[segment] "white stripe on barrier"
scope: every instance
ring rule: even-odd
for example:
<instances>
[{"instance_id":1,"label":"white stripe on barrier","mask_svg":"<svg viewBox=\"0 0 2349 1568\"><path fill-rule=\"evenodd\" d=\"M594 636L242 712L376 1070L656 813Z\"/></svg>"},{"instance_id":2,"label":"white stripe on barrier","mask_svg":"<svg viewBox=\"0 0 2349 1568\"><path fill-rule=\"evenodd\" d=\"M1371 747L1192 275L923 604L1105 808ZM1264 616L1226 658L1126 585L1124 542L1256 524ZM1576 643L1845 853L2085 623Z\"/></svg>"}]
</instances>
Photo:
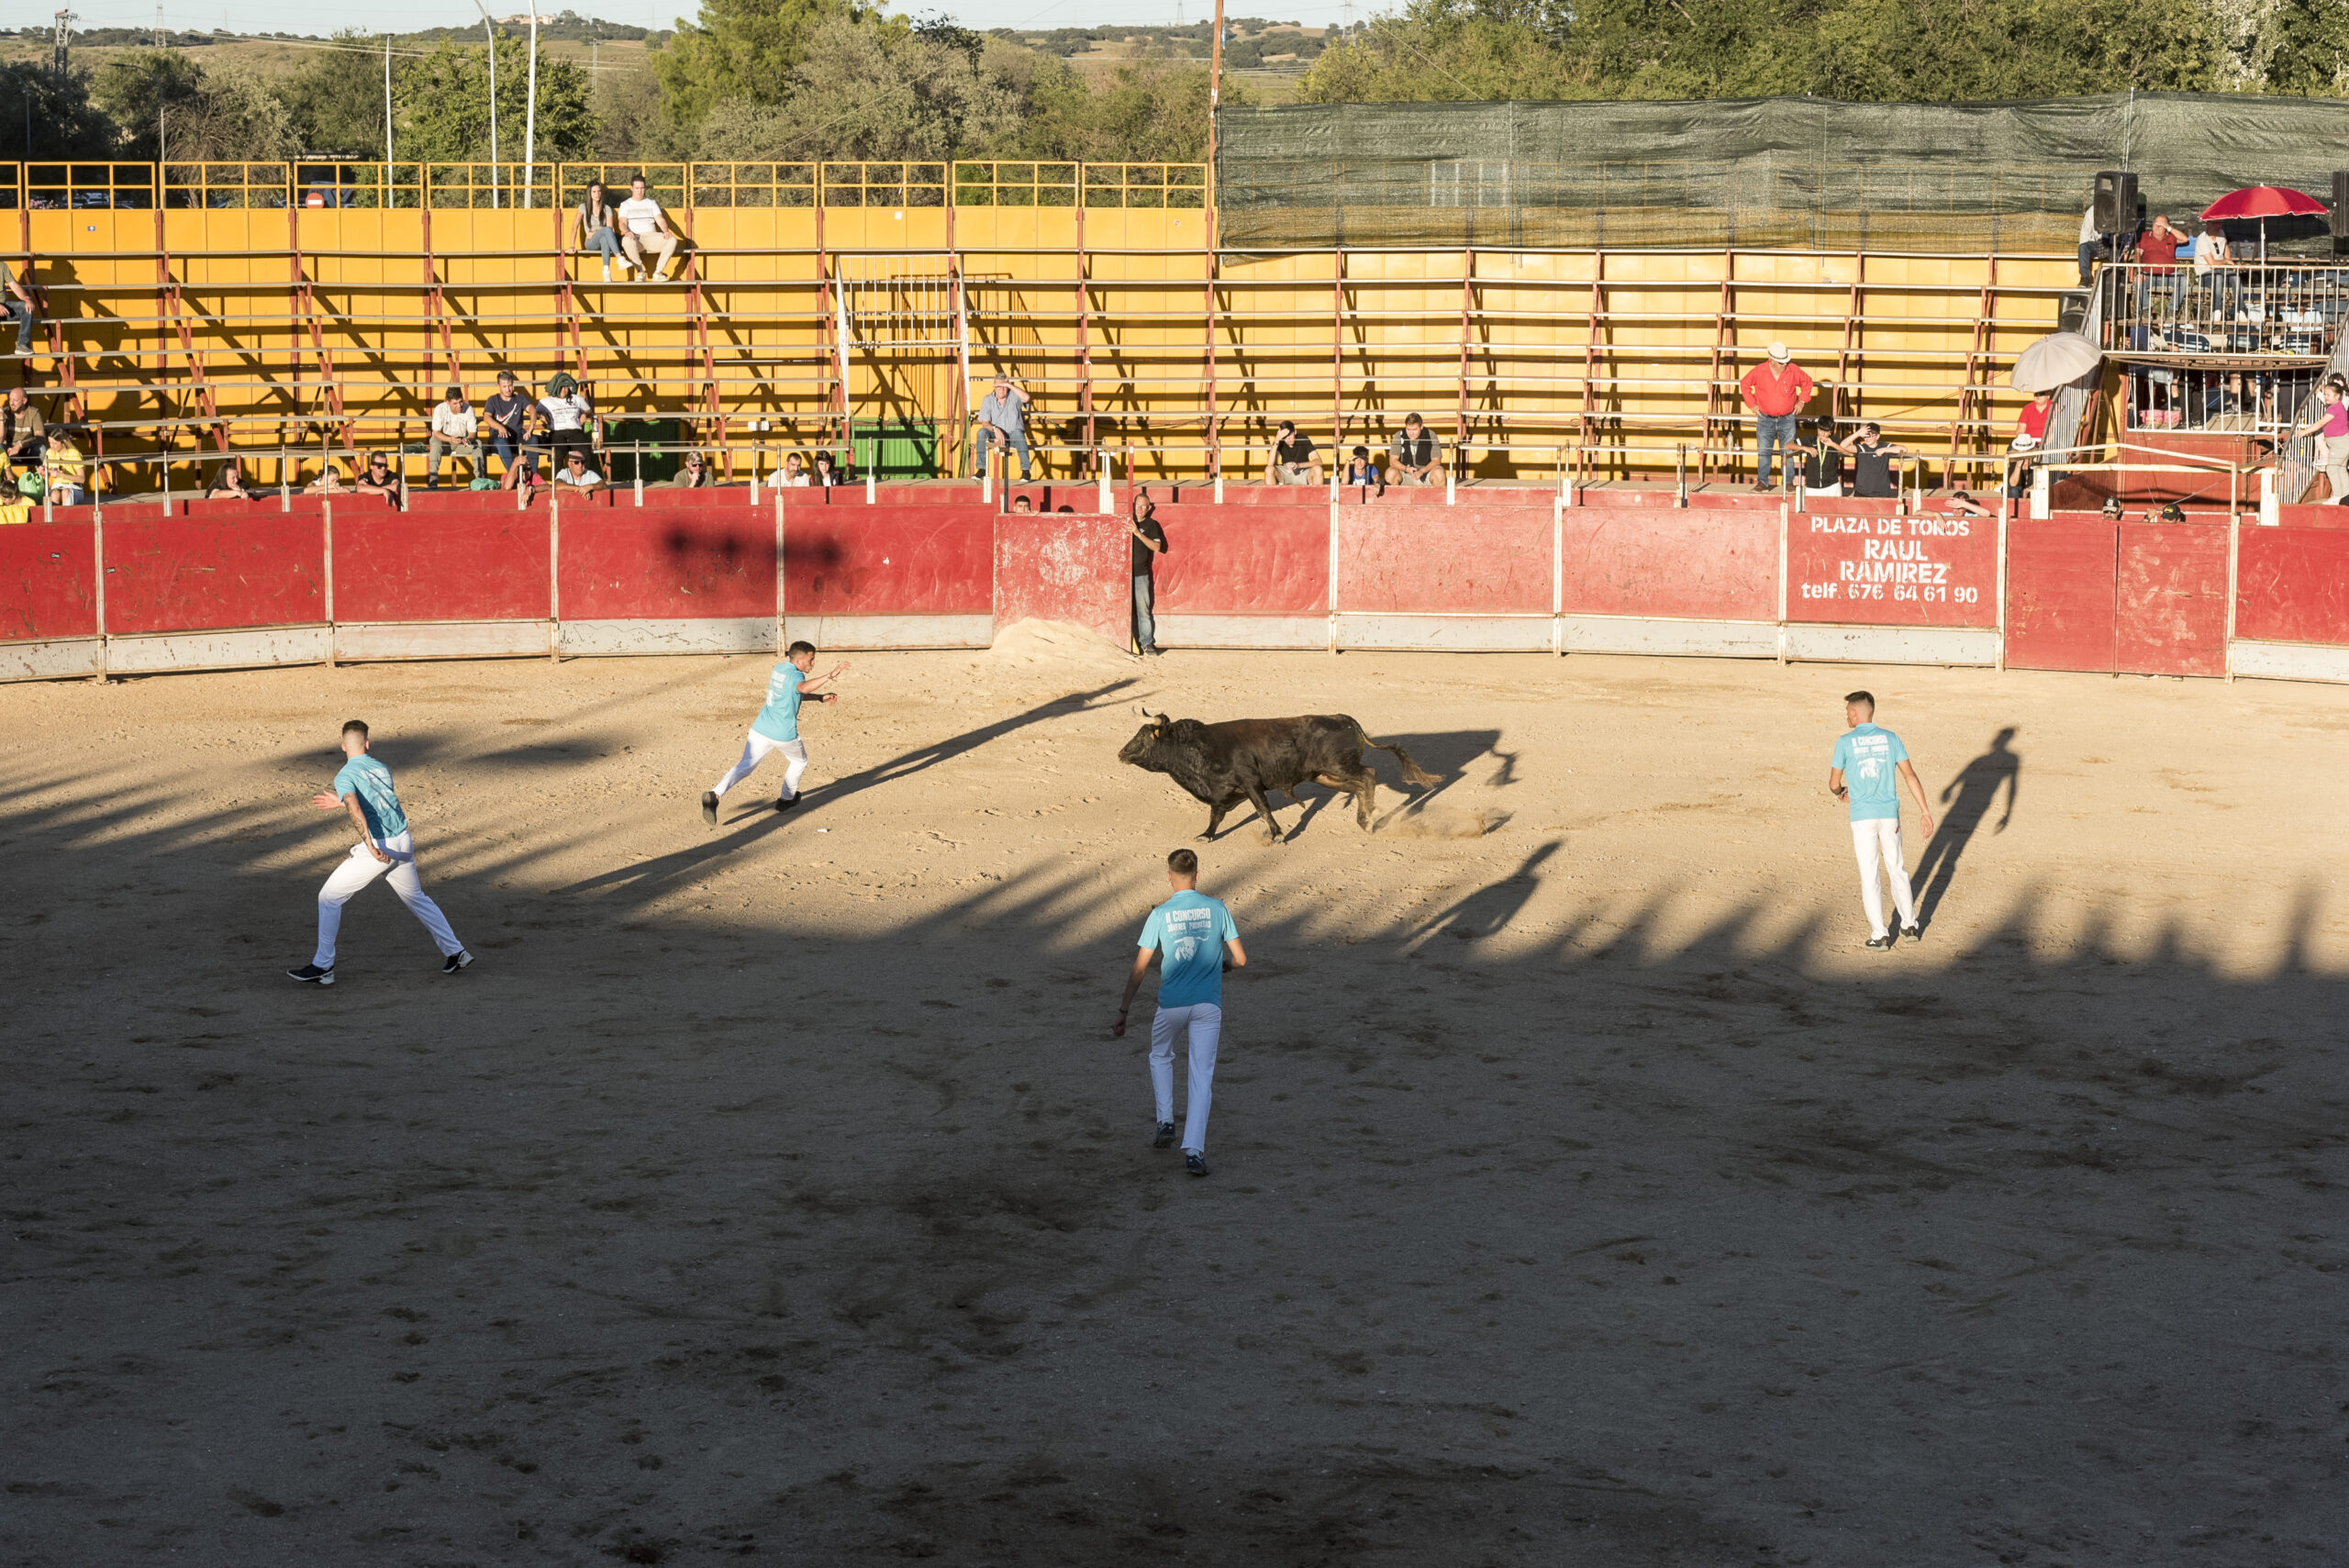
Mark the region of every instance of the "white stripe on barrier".
<instances>
[{"instance_id":1,"label":"white stripe on barrier","mask_svg":"<svg viewBox=\"0 0 2349 1568\"><path fill-rule=\"evenodd\" d=\"M357 662L419 659L542 656L549 648L550 623L543 619L504 620L404 623L339 623L334 627L333 651L338 660Z\"/></svg>"},{"instance_id":2,"label":"white stripe on barrier","mask_svg":"<svg viewBox=\"0 0 2349 1568\"><path fill-rule=\"evenodd\" d=\"M594 619L560 622L555 630L556 650L561 657L704 654L773 653L776 622L771 616L745 617L654 619Z\"/></svg>"},{"instance_id":3,"label":"white stripe on barrier","mask_svg":"<svg viewBox=\"0 0 2349 1568\"><path fill-rule=\"evenodd\" d=\"M785 640L805 639L824 650L961 649L985 648L991 643L996 625L992 615L900 615L842 616L789 615L785 619Z\"/></svg>"},{"instance_id":4,"label":"white stripe on barrier","mask_svg":"<svg viewBox=\"0 0 2349 1568\"><path fill-rule=\"evenodd\" d=\"M297 627L110 637L107 640L106 667L109 673L121 674L326 662L331 652L331 629L323 625Z\"/></svg>"},{"instance_id":5,"label":"white stripe on barrier","mask_svg":"<svg viewBox=\"0 0 2349 1568\"><path fill-rule=\"evenodd\" d=\"M1327 645L1330 628L1327 616L1179 615L1168 614L1154 617L1161 646L1205 649L1323 650Z\"/></svg>"},{"instance_id":6,"label":"white stripe on barrier","mask_svg":"<svg viewBox=\"0 0 2349 1568\"><path fill-rule=\"evenodd\" d=\"M2341 647L2239 639L2229 645L2234 676L2349 684L2349 647Z\"/></svg>"},{"instance_id":7,"label":"white stripe on barrier","mask_svg":"<svg viewBox=\"0 0 2349 1568\"><path fill-rule=\"evenodd\" d=\"M1998 663L2000 639L1994 629L1829 626L1789 622L1784 627L1787 658L1797 661L1965 666L1989 666Z\"/></svg>"}]
</instances>

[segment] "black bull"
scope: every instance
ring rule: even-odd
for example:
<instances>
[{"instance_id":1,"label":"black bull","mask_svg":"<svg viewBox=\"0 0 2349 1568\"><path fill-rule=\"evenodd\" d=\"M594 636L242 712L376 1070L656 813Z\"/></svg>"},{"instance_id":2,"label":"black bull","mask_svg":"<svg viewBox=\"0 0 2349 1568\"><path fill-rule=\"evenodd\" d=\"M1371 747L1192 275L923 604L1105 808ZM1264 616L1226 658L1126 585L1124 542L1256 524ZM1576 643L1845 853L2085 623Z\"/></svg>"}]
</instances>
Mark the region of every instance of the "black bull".
<instances>
[{"instance_id":1,"label":"black bull","mask_svg":"<svg viewBox=\"0 0 2349 1568\"><path fill-rule=\"evenodd\" d=\"M1297 785L1313 780L1354 795L1358 824L1369 830L1377 778L1362 759L1364 747L1392 751L1406 781L1418 785L1440 782L1418 766L1401 746L1372 740L1351 716L1336 715L1208 723L1146 715L1151 718L1119 751L1120 762L1167 775L1211 809L1202 839L1213 839L1225 814L1244 801L1252 805L1265 826L1267 842L1278 842L1280 832L1265 795L1274 790L1293 793Z\"/></svg>"}]
</instances>

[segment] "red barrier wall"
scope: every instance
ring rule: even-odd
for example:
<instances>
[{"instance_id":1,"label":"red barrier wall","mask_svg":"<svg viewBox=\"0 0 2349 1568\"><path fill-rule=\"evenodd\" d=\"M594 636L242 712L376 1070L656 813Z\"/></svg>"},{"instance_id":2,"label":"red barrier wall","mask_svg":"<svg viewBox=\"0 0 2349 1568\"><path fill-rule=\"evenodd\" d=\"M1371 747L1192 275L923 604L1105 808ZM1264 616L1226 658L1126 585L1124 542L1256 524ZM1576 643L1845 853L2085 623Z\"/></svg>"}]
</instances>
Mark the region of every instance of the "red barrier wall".
<instances>
[{"instance_id":1,"label":"red barrier wall","mask_svg":"<svg viewBox=\"0 0 2349 1568\"><path fill-rule=\"evenodd\" d=\"M1330 519L1326 504L1313 508L1185 506L1162 508L1156 516L1167 534L1169 549L1158 562L1156 608L1160 614L1201 615L1320 616L1329 610Z\"/></svg>"},{"instance_id":2,"label":"red barrier wall","mask_svg":"<svg viewBox=\"0 0 2349 1568\"><path fill-rule=\"evenodd\" d=\"M106 573L106 630L113 635L315 624L324 621L324 517L271 512L238 517L117 518L110 506L103 528Z\"/></svg>"},{"instance_id":3,"label":"red barrier wall","mask_svg":"<svg viewBox=\"0 0 2349 1568\"><path fill-rule=\"evenodd\" d=\"M2114 666L2121 673L2222 677L2226 672L2228 528L2215 525L2122 523L2119 528Z\"/></svg>"},{"instance_id":4,"label":"red barrier wall","mask_svg":"<svg viewBox=\"0 0 2349 1568\"><path fill-rule=\"evenodd\" d=\"M1402 614L1549 614L1553 601L1553 519L1549 508L1459 506L1437 509L1375 506L1343 509L1339 519L1339 608L1345 612Z\"/></svg>"},{"instance_id":5,"label":"red barrier wall","mask_svg":"<svg viewBox=\"0 0 2349 1568\"><path fill-rule=\"evenodd\" d=\"M1994 628L1998 623L1998 538L1996 519L1934 514L1913 516L1856 514L1839 509L1790 516L1787 520L1787 611L1789 622Z\"/></svg>"},{"instance_id":6,"label":"red barrier wall","mask_svg":"<svg viewBox=\"0 0 2349 1568\"><path fill-rule=\"evenodd\" d=\"M323 514L325 498L296 494L290 497L290 506L273 492L259 500L244 500L226 497L209 500L195 499L175 504L177 514L192 517L236 518L273 514L282 516Z\"/></svg>"},{"instance_id":7,"label":"red barrier wall","mask_svg":"<svg viewBox=\"0 0 2349 1568\"><path fill-rule=\"evenodd\" d=\"M1130 539L1120 517L1053 513L1025 517L1007 514L996 519L994 617L999 628L1030 617L1074 622L1121 644L1130 644Z\"/></svg>"},{"instance_id":8,"label":"red barrier wall","mask_svg":"<svg viewBox=\"0 0 2349 1568\"><path fill-rule=\"evenodd\" d=\"M773 616L776 608L774 513L769 506L674 507L613 510L564 504L560 515L560 611L564 619L731 618Z\"/></svg>"},{"instance_id":9,"label":"red barrier wall","mask_svg":"<svg viewBox=\"0 0 2349 1568\"><path fill-rule=\"evenodd\" d=\"M2251 527L2242 529L2237 567L2239 596L2235 631L2243 639L2337 645L2349 644L2349 531Z\"/></svg>"},{"instance_id":10,"label":"red barrier wall","mask_svg":"<svg viewBox=\"0 0 2349 1568\"><path fill-rule=\"evenodd\" d=\"M1776 510L1735 513L1578 506L1563 512L1564 613L1698 619L1774 620L1776 611L1778 521Z\"/></svg>"},{"instance_id":11,"label":"red barrier wall","mask_svg":"<svg viewBox=\"0 0 2349 1568\"><path fill-rule=\"evenodd\" d=\"M784 606L792 616L923 615L988 615L993 606L994 508L984 504L862 506L843 507L801 502L799 491L785 492Z\"/></svg>"},{"instance_id":12,"label":"red barrier wall","mask_svg":"<svg viewBox=\"0 0 2349 1568\"><path fill-rule=\"evenodd\" d=\"M2007 662L2014 667L2098 672L2114 671L2117 604L2117 524L2094 515L2069 514L2045 519L2012 518L2009 533Z\"/></svg>"},{"instance_id":13,"label":"red barrier wall","mask_svg":"<svg viewBox=\"0 0 2349 1568\"><path fill-rule=\"evenodd\" d=\"M97 632L95 528L85 523L35 523L0 528L0 640L30 640L92 636Z\"/></svg>"},{"instance_id":14,"label":"red barrier wall","mask_svg":"<svg viewBox=\"0 0 2349 1568\"><path fill-rule=\"evenodd\" d=\"M550 517L544 506L533 513L463 511L442 514L348 514L337 504L334 532L335 617L340 621L406 622L549 618L551 613L548 559Z\"/></svg>"}]
</instances>

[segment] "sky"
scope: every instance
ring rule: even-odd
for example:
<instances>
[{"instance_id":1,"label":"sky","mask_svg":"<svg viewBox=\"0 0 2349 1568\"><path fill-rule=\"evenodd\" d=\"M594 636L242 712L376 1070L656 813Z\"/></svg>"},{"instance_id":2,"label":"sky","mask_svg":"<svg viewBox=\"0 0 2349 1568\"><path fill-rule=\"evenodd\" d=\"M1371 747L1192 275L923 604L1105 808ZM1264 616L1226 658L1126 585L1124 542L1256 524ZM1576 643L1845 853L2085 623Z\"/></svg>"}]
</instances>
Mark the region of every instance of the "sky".
<instances>
[{"instance_id":1,"label":"sky","mask_svg":"<svg viewBox=\"0 0 2349 1568\"><path fill-rule=\"evenodd\" d=\"M406 31L427 27L479 25L479 12L466 0L423 0L410 5L367 0L326 10L308 0L163 0L164 26L173 28L323 35L340 28ZM1159 25L1211 18L1214 0L1123 0L1113 6L1098 0L895 0L890 7L918 17L941 10L963 25L979 28ZM1227 11L1319 26L1371 14L1373 0L1351 6L1343 0L1227 0ZM571 0L570 9L631 26L664 28L697 8L690 0L611 0L599 5ZM78 27L153 27L157 17L151 0L77 0ZM491 0L492 14L514 14L528 0ZM565 8L562 0L540 0L543 14Z\"/></svg>"}]
</instances>

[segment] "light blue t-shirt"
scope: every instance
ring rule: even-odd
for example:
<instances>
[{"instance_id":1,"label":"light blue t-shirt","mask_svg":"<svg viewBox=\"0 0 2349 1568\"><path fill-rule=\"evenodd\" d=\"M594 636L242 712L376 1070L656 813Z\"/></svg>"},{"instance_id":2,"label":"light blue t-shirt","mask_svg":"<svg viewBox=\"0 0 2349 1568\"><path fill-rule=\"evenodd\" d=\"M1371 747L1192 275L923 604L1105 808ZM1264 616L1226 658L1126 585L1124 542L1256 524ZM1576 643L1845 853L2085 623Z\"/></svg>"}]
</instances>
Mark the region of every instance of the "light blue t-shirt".
<instances>
[{"instance_id":1,"label":"light blue t-shirt","mask_svg":"<svg viewBox=\"0 0 2349 1568\"><path fill-rule=\"evenodd\" d=\"M798 740L796 718L802 701L800 687L807 677L796 665L786 660L775 666L771 676L765 705L752 723L752 732L780 742Z\"/></svg>"},{"instance_id":2,"label":"light blue t-shirt","mask_svg":"<svg viewBox=\"0 0 2349 1568\"><path fill-rule=\"evenodd\" d=\"M1909 758L1898 735L1869 723L1856 727L1837 740L1831 765L1843 773L1852 821L1898 817L1900 814L1896 786L1897 765Z\"/></svg>"},{"instance_id":3,"label":"light blue t-shirt","mask_svg":"<svg viewBox=\"0 0 2349 1568\"><path fill-rule=\"evenodd\" d=\"M408 824L396 795L390 769L369 755L364 754L350 759L333 780L333 792L338 798L355 794L372 836L379 841L408 831Z\"/></svg>"},{"instance_id":4,"label":"light blue t-shirt","mask_svg":"<svg viewBox=\"0 0 2349 1568\"><path fill-rule=\"evenodd\" d=\"M1180 891L1151 913L1138 940L1139 948L1157 948L1161 954L1161 977L1156 1006L1165 1008L1204 1004L1219 1006L1224 944L1239 936L1226 906L1194 890Z\"/></svg>"}]
</instances>

